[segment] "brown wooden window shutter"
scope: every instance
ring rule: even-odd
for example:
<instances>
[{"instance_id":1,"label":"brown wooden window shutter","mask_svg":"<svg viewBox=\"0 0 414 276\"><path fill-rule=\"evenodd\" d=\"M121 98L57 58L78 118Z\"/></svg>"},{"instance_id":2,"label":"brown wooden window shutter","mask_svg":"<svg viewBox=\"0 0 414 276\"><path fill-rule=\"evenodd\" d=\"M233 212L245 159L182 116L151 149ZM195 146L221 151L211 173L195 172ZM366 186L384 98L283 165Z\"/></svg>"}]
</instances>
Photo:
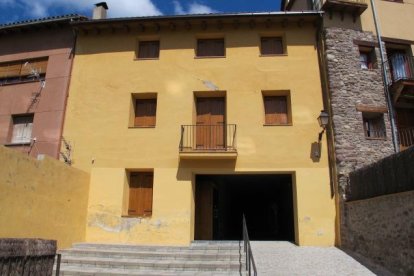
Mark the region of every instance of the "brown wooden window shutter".
<instances>
[{"instance_id":1,"label":"brown wooden window shutter","mask_svg":"<svg viewBox=\"0 0 414 276\"><path fill-rule=\"evenodd\" d=\"M378 138L382 139L386 137L386 134L384 121L383 114L373 114L365 113L363 116L363 120L365 136L368 138Z\"/></svg>"},{"instance_id":2,"label":"brown wooden window shutter","mask_svg":"<svg viewBox=\"0 0 414 276\"><path fill-rule=\"evenodd\" d=\"M160 58L159 57L160 46L159 41L140 41L139 44L138 55L138 59L156 58Z\"/></svg>"},{"instance_id":3,"label":"brown wooden window shutter","mask_svg":"<svg viewBox=\"0 0 414 276\"><path fill-rule=\"evenodd\" d=\"M283 54L284 52L283 46L283 42L281 37L262 37L261 40L261 55L274 55Z\"/></svg>"},{"instance_id":4,"label":"brown wooden window shutter","mask_svg":"<svg viewBox=\"0 0 414 276\"><path fill-rule=\"evenodd\" d=\"M143 216L152 216L153 191L153 172L130 172L129 192L129 196L128 215Z\"/></svg>"},{"instance_id":5,"label":"brown wooden window shutter","mask_svg":"<svg viewBox=\"0 0 414 276\"><path fill-rule=\"evenodd\" d=\"M198 57L207 56L225 56L224 39L198 39L197 42L197 49L196 54Z\"/></svg>"},{"instance_id":6,"label":"brown wooden window shutter","mask_svg":"<svg viewBox=\"0 0 414 276\"><path fill-rule=\"evenodd\" d=\"M287 100L287 96L264 96L265 116L265 124L272 125L287 124L289 123L288 114Z\"/></svg>"},{"instance_id":7,"label":"brown wooden window shutter","mask_svg":"<svg viewBox=\"0 0 414 276\"><path fill-rule=\"evenodd\" d=\"M143 127L152 127L156 125L156 111L157 99L136 99L135 102L135 117L134 126Z\"/></svg>"}]
</instances>

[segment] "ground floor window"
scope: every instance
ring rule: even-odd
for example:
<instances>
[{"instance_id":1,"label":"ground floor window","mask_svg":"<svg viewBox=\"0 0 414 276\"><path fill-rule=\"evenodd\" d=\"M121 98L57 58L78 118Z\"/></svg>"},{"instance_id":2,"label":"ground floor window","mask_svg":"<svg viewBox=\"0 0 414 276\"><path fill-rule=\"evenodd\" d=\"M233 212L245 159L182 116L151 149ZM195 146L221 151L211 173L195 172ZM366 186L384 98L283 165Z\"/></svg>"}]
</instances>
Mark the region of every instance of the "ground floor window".
<instances>
[{"instance_id":1,"label":"ground floor window","mask_svg":"<svg viewBox=\"0 0 414 276\"><path fill-rule=\"evenodd\" d=\"M133 216L142 216L146 217L152 215L153 189L153 172L129 172L129 194L128 215Z\"/></svg>"}]
</instances>

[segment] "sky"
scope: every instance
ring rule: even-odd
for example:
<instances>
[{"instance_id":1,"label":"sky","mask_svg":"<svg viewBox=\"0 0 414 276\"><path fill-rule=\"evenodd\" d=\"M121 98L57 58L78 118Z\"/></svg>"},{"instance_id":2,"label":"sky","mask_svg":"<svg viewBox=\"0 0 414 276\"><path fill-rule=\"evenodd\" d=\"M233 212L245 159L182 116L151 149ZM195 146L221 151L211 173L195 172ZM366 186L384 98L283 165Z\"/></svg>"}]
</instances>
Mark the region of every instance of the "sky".
<instances>
[{"instance_id":1,"label":"sky","mask_svg":"<svg viewBox=\"0 0 414 276\"><path fill-rule=\"evenodd\" d=\"M190 14L207 13L250 12L273 11L278 11L280 7L280 0L106 0L109 7L108 13L108 17L128 17L141 16L164 15ZM92 13L93 5L101 0L0 0L0 24L24 20L60 15L76 13L90 17Z\"/></svg>"}]
</instances>

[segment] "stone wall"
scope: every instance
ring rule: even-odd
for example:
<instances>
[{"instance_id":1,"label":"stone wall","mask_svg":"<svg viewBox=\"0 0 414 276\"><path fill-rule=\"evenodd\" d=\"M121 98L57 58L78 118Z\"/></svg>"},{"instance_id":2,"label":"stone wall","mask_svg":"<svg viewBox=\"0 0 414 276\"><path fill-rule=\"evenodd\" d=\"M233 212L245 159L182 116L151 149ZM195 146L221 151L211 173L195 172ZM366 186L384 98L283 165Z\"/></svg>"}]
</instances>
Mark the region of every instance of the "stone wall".
<instances>
[{"instance_id":1,"label":"stone wall","mask_svg":"<svg viewBox=\"0 0 414 276\"><path fill-rule=\"evenodd\" d=\"M346 227L341 229L342 248L350 250L367 258L375 263L384 267L390 271L398 275L414 275L414 191L401 193L362 200L349 202L344 203L344 212L343 222Z\"/></svg>"},{"instance_id":2,"label":"stone wall","mask_svg":"<svg viewBox=\"0 0 414 276\"><path fill-rule=\"evenodd\" d=\"M57 248L55 240L25 239L0 239L0 275L20 275L24 276L29 275L43 275L47 276L52 275L55 256Z\"/></svg>"},{"instance_id":3,"label":"stone wall","mask_svg":"<svg viewBox=\"0 0 414 276\"><path fill-rule=\"evenodd\" d=\"M386 131L386 139L367 139L364 133L362 112L357 110L357 106L366 106L372 108L386 108L386 102L381 74L381 68L366 70L360 68L359 47L354 41L364 41L375 44L377 40L372 33L338 28L326 28L325 33L326 65L328 76L329 93L333 123L337 170L340 196L344 199L347 186L349 173L365 165L370 164L393 153L392 137L388 113L383 114ZM377 60L380 61L380 56L378 46L376 52Z\"/></svg>"}]
</instances>

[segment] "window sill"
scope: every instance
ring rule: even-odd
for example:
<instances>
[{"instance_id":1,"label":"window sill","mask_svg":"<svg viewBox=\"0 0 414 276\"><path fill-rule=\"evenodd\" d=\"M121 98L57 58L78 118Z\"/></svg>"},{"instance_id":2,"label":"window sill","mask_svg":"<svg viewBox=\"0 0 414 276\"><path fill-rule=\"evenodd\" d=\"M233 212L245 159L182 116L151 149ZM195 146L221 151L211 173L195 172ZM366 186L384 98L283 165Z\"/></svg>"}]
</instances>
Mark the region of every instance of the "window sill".
<instances>
[{"instance_id":1,"label":"window sill","mask_svg":"<svg viewBox=\"0 0 414 276\"><path fill-rule=\"evenodd\" d=\"M290 126L294 125L291 123L287 123L289 124L264 124L262 125L266 127L271 126Z\"/></svg>"},{"instance_id":2,"label":"window sill","mask_svg":"<svg viewBox=\"0 0 414 276\"><path fill-rule=\"evenodd\" d=\"M30 142L21 142L17 143L7 143L3 145L7 147L20 146L24 146L29 145L32 143Z\"/></svg>"},{"instance_id":3,"label":"window sill","mask_svg":"<svg viewBox=\"0 0 414 276\"><path fill-rule=\"evenodd\" d=\"M130 129L143 128L154 128L157 126L129 126L128 128Z\"/></svg>"},{"instance_id":4,"label":"window sill","mask_svg":"<svg viewBox=\"0 0 414 276\"><path fill-rule=\"evenodd\" d=\"M147 216L143 215L121 215L122 218L141 218L141 219L146 218L150 218L153 216L151 215Z\"/></svg>"},{"instance_id":5,"label":"window sill","mask_svg":"<svg viewBox=\"0 0 414 276\"><path fill-rule=\"evenodd\" d=\"M216 58L226 58L226 56L195 56L194 59L201 59Z\"/></svg>"},{"instance_id":6,"label":"window sill","mask_svg":"<svg viewBox=\"0 0 414 276\"><path fill-rule=\"evenodd\" d=\"M260 54L259 57L273 57L284 56L288 56L288 54L284 53L282 54Z\"/></svg>"},{"instance_id":7,"label":"window sill","mask_svg":"<svg viewBox=\"0 0 414 276\"><path fill-rule=\"evenodd\" d=\"M368 140L380 140L385 141L388 139L384 137L385 138L381 138L369 137L365 137L367 141Z\"/></svg>"},{"instance_id":8,"label":"window sill","mask_svg":"<svg viewBox=\"0 0 414 276\"><path fill-rule=\"evenodd\" d=\"M159 58L134 58L134 61L147 60L158 60L161 58L157 57Z\"/></svg>"},{"instance_id":9,"label":"window sill","mask_svg":"<svg viewBox=\"0 0 414 276\"><path fill-rule=\"evenodd\" d=\"M23 84L30 83L39 82L39 80L27 80L12 82L8 82L2 83L0 79L0 86L7 86L12 85ZM45 78L40 78L40 81L45 81Z\"/></svg>"}]
</instances>

